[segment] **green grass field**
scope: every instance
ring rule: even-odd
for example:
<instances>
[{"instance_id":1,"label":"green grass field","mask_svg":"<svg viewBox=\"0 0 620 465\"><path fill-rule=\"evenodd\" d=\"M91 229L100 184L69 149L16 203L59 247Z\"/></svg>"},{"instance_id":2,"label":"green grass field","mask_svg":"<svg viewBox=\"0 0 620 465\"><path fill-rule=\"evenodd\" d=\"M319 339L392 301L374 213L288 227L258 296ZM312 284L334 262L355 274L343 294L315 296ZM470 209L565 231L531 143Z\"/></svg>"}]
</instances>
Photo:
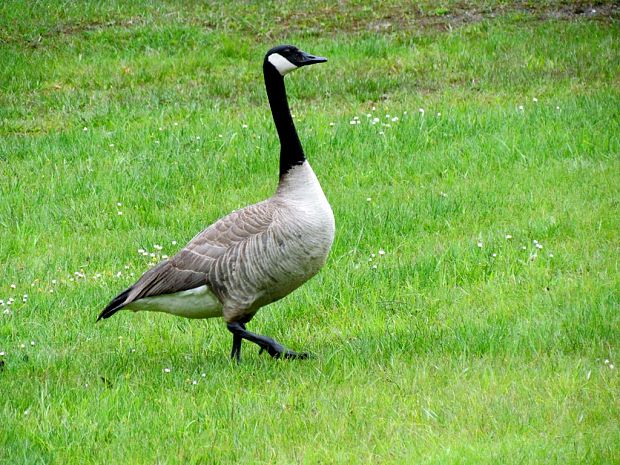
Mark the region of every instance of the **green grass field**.
<instances>
[{"instance_id":1,"label":"green grass field","mask_svg":"<svg viewBox=\"0 0 620 465\"><path fill-rule=\"evenodd\" d=\"M209 464L214 463L329 464L620 464L620 176L620 12L613 2L599 2L593 7L572 2L420 1L391 0L370 6L365 2L214 3L210 2L1 2L0 13L0 464ZM101 307L163 255L172 255L195 234L225 213L271 195L277 183L278 144L264 91L261 66L265 50L284 41L329 58L329 63L300 71L287 78L289 99L306 152L334 209L338 232L328 263L319 275L290 296L260 311L249 328L316 356L308 361L273 361L246 342L240 366L229 362L231 337L221 320L191 321L160 314L122 312L104 323L94 324Z\"/></svg>"}]
</instances>

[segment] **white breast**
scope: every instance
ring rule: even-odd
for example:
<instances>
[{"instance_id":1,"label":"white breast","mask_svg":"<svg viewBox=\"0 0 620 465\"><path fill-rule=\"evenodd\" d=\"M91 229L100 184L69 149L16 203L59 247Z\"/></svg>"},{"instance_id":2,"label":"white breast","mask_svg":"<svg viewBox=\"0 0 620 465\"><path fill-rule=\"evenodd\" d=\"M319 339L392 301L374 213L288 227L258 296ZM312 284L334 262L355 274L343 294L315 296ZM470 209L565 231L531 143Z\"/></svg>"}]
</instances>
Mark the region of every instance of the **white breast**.
<instances>
[{"instance_id":1,"label":"white breast","mask_svg":"<svg viewBox=\"0 0 620 465\"><path fill-rule=\"evenodd\" d=\"M175 315L190 318L209 318L222 316L222 304L206 285L172 294L164 294L156 296L143 298L133 302L124 308L134 311L153 311L169 313Z\"/></svg>"}]
</instances>

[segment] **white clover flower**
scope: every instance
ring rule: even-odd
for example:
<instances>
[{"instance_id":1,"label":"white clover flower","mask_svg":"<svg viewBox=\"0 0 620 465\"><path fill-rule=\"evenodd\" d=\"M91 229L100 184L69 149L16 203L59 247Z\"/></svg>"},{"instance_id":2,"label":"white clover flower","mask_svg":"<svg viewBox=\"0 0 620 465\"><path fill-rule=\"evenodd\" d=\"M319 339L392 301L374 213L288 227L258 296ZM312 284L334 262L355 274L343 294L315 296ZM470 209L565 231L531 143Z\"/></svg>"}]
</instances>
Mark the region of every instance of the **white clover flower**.
<instances>
[{"instance_id":1,"label":"white clover flower","mask_svg":"<svg viewBox=\"0 0 620 465\"><path fill-rule=\"evenodd\" d=\"M367 119L368 118L372 117L372 114L368 113L366 115Z\"/></svg>"},{"instance_id":2,"label":"white clover flower","mask_svg":"<svg viewBox=\"0 0 620 465\"><path fill-rule=\"evenodd\" d=\"M171 243L172 245L176 245L177 243L176 239L175 241L174 239Z\"/></svg>"},{"instance_id":3,"label":"white clover flower","mask_svg":"<svg viewBox=\"0 0 620 465\"><path fill-rule=\"evenodd\" d=\"M121 208L122 204L121 202L117 202L116 204L119 208L120 206Z\"/></svg>"},{"instance_id":4,"label":"white clover flower","mask_svg":"<svg viewBox=\"0 0 620 465\"><path fill-rule=\"evenodd\" d=\"M425 112L426 111L422 108L419 108L418 112L419 111L420 114L421 112L422 116Z\"/></svg>"},{"instance_id":5,"label":"white clover flower","mask_svg":"<svg viewBox=\"0 0 620 465\"><path fill-rule=\"evenodd\" d=\"M497 253L493 253L492 256L493 258L497 257Z\"/></svg>"},{"instance_id":6,"label":"white clover flower","mask_svg":"<svg viewBox=\"0 0 620 465\"><path fill-rule=\"evenodd\" d=\"M192 380L192 385L196 385L199 383L195 380Z\"/></svg>"},{"instance_id":7,"label":"white clover flower","mask_svg":"<svg viewBox=\"0 0 620 465\"><path fill-rule=\"evenodd\" d=\"M160 251L164 248L161 245L155 244L154 247L156 250Z\"/></svg>"},{"instance_id":8,"label":"white clover flower","mask_svg":"<svg viewBox=\"0 0 620 465\"><path fill-rule=\"evenodd\" d=\"M178 122L174 122L173 124L174 126L178 126Z\"/></svg>"},{"instance_id":9,"label":"white clover flower","mask_svg":"<svg viewBox=\"0 0 620 465\"><path fill-rule=\"evenodd\" d=\"M483 247L483 243L480 241L477 242L477 247L481 248Z\"/></svg>"},{"instance_id":10,"label":"white clover flower","mask_svg":"<svg viewBox=\"0 0 620 465\"><path fill-rule=\"evenodd\" d=\"M250 127L246 124L242 124L242 128L244 129L248 129Z\"/></svg>"},{"instance_id":11,"label":"white clover flower","mask_svg":"<svg viewBox=\"0 0 620 465\"><path fill-rule=\"evenodd\" d=\"M357 124L355 120L351 120L350 123L350 125L356 125Z\"/></svg>"},{"instance_id":12,"label":"white clover flower","mask_svg":"<svg viewBox=\"0 0 620 465\"><path fill-rule=\"evenodd\" d=\"M12 289L16 289L16 285L15 284L11 284L10 287Z\"/></svg>"},{"instance_id":13,"label":"white clover flower","mask_svg":"<svg viewBox=\"0 0 620 465\"><path fill-rule=\"evenodd\" d=\"M170 373L171 371L171 369L169 368L164 368L163 371L165 373Z\"/></svg>"},{"instance_id":14,"label":"white clover flower","mask_svg":"<svg viewBox=\"0 0 620 465\"><path fill-rule=\"evenodd\" d=\"M614 369L614 364L609 364L609 368L612 369Z\"/></svg>"},{"instance_id":15,"label":"white clover flower","mask_svg":"<svg viewBox=\"0 0 620 465\"><path fill-rule=\"evenodd\" d=\"M609 364L610 363L609 359L605 359L604 362L605 364Z\"/></svg>"},{"instance_id":16,"label":"white clover flower","mask_svg":"<svg viewBox=\"0 0 620 465\"><path fill-rule=\"evenodd\" d=\"M385 255L386 252L382 249L379 249L378 254L381 256Z\"/></svg>"},{"instance_id":17,"label":"white clover flower","mask_svg":"<svg viewBox=\"0 0 620 465\"><path fill-rule=\"evenodd\" d=\"M164 130L163 127L159 127L158 129L159 131L163 131Z\"/></svg>"},{"instance_id":18,"label":"white clover flower","mask_svg":"<svg viewBox=\"0 0 620 465\"><path fill-rule=\"evenodd\" d=\"M560 107L558 106L556 106L556 110L560 110Z\"/></svg>"},{"instance_id":19,"label":"white clover flower","mask_svg":"<svg viewBox=\"0 0 620 465\"><path fill-rule=\"evenodd\" d=\"M204 377L202 378L206 377L206 373L201 373L201 377Z\"/></svg>"},{"instance_id":20,"label":"white clover flower","mask_svg":"<svg viewBox=\"0 0 620 465\"><path fill-rule=\"evenodd\" d=\"M538 99L535 97L533 97L532 100L534 102L538 102Z\"/></svg>"},{"instance_id":21,"label":"white clover flower","mask_svg":"<svg viewBox=\"0 0 620 465\"><path fill-rule=\"evenodd\" d=\"M371 257L374 258L377 256L373 253L371 253Z\"/></svg>"},{"instance_id":22,"label":"white clover flower","mask_svg":"<svg viewBox=\"0 0 620 465\"><path fill-rule=\"evenodd\" d=\"M392 123L393 122L397 122L399 119L399 118L395 116L396 117L391 118Z\"/></svg>"},{"instance_id":23,"label":"white clover flower","mask_svg":"<svg viewBox=\"0 0 620 465\"><path fill-rule=\"evenodd\" d=\"M524 244L521 248L523 250L527 250L527 248Z\"/></svg>"},{"instance_id":24,"label":"white clover flower","mask_svg":"<svg viewBox=\"0 0 620 465\"><path fill-rule=\"evenodd\" d=\"M85 127L83 129L84 132L88 131L88 129L89 128Z\"/></svg>"},{"instance_id":25,"label":"white clover flower","mask_svg":"<svg viewBox=\"0 0 620 465\"><path fill-rule=\"evenodd\" d=\"M512 239L512 235L508 234L506 234L505 237L506 240L508 240Z\"/></svg>"},{"instance_id":26,"label":"white clover flower","mask_svg":"<svg viewBox=\"0 0 620 465\"><path fill-rule=\"evenodd\" d=\"M142 254L146 251L143 249L138 249L138 253L141 254Z\"/></svg>"},{"instance_id":27,"label":"white clover flower","mask_svg":"<svg viewBox=\"0 0 620 465\"><path fill-rule=\"evenodd\" d=\"M538 240L534 239L533 242L533 244L538 244Z\"/></svg>"},{"instance_id":28,"label":"white clover flower","mask_svg":"<svg viewBox=\"0 0 620 465\"><path fill-rule=\"evenodd\" d=\"M390 114L386 114L385 117L387 119L388 119L392 116Z\"/></svg>"},{"instance_id":29,"label":"white clover flower","mask_svg":"<svg viewBox=\"0 0 620 465\"><path fill-rule=\"evenodd\" d=\"M551 253L549 253L548 256L549 258L553 258L555 256Z\"/></svg>"},{"instance_id":30,"label":"white clover flower","mask_svg":"<svg viewBox=\"0 0 620 465\"><path fill-rule=\"evenodd\" d=\"M377 269L377 265L375 264L374 266L373 264L371 268L373 269Z\"/></svg>"},{"instance_id":31,"label":"white clover flower","mask_svg":"<svg viewBox=\"0 0 620 465\"><path fill-rule=\"evenodd\" d=\"M334 122L330 122L329 125L331 127L335 126L335 123Z\"/></svg>"},{"instance_id":32,"label":"white clover flower","mask_svg":"<svg viewBox=\"0 0 620 465\"><path fill-rule=\"evenodd\" d=\"M523 105L519 105L518 108L518 110L522 111L524 110L524 106Z\"/></svg>"},{"instance_id":33,"label":"white clover flower","mask_svg":"<svg viewBox=\"0 0 620 465\"><path fill-rule=\"evenodd\" d=\"M371 202L373 200L371 199L373 198L370 197L366 198L367 203L368 202Z\"/></svg>"},{"instance_id":34,"label":"white clover flower","mask_svg":"<svg viewBox=\"0 0 620 465\"><path fill-rule=\"evenodd\" d=\"M403 114L403 115L407 115L408 113L408 111L404 111Z\"/></svg>"},{"instance_id":35,"label":"white clover flower","mask_svg":"<svg viewBox=\"0 0 620 465\"><path fill-rule=\"evenodd\" d=\"M115 146L114 143L110 143L109 146L109 147L113 148Z\"/></svg>"},{"instance_id":36,"label":"white clover flower","mask_svg":"<svg viewBox=\"0 0 620 465\"><path fill-rule=\"evenodd\" d=\"M35 341L31 341L30 344L31 346L35 346Z\"/></svg>"},{"instance_id":37,"label":"white clover flower","mask_svg":"<svg viewBox=\"0 0 620 465\"><path fill-rule=\"evenodd\" d=\"M124 215L123 214L123 212L121 211L117 211L117 215L120 216Z\"/></svg>"},{"instance_id":38,"label":"white clover flower","mask_svg":"<svg viewBox=\"0 0 620 465\"><path fill-rule=\"evenodd\" d=\"M154 143L158 145L160 144L160 141L159 140L155 140Z\"/></svg>"},{"instance_id":39,"label":"white clover flower","mask_svg":"<svg viewBox=\"0 0 620 465\"><path fill-rule=\"evenodd\" d=\"M543 245L539 243L537 243L536 246L536 248L541 249L543 248Z\"/></svg>"},{"instance_id":40,"label":"white clover flower","mask_svg":"<svg viewBox=\"0 0 620 465\"><path fill-rule=\"evenodd\" d=\"M162 257L160 258L164 259L164 260L169 258L168 255L162 255Z\"/></svg>"},{"instance_id":41,"label":"white clover flower","mask_svg":"<svg viewBox=\"0 0 620 465\"><path fill-rule=\"evenodd\" d=\"M380 135L384 135L385 134L384 131L379 131L378 135L379 134Z\"/></svg>"},{"instance_id":42,"label":"white clover flower","mask_svg":"<svg viewBox=\"0 0 620 465\"><path fill-rule=\"evenodd\" d=\"M441 112L437 112L436 116L439 117L441 117Z\"/></svg>"},{"instance_id":43,"label":"white clover flower","mask_svg":"<svg viewBox=\"0 0 620 465\"><path fill-rule=\"evenodd\" d=\"M6 352L5 354L5 351L0 351L0 356L5 356Z\"/></svg>"},{"instance_id":44,"label":"white clover flower","mask_svg":"<svg viewBox=\"0 0 620 465\"><path fill-rule=\"evenodd\" d=\"M368 257L368 262L372 262L373 260L373 259L371 256L369 259Z\"/></svg>"},{"instance_id":45,"label":"white clover flower","mask_svg":"<svg viewBox=\"0 0 620 465\"><path fill-rule=\"evenodd\" d=\"M26 348L26 346L23 342L21 345L20 343L20 348L22 349Z\"/></svg>"},{"instance_id":46,"label":"white clover flower","mask_svg":"<svg viewBox=\"0 0 620 465\"><path fill-rule=\"evenodd\" d=\"M376 111L376 107L374 105L371 109L372 111Z\"/></svg>"}]
</instances>

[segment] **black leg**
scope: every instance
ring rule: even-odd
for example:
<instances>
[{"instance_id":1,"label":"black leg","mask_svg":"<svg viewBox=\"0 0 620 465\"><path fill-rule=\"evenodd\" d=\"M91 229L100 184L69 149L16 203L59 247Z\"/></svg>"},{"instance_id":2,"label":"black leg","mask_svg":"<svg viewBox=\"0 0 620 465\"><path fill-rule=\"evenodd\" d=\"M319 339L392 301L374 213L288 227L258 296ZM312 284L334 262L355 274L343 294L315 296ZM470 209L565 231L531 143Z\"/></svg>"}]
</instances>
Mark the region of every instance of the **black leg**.
<instances>
[{"instance_id":1,"label":"black leg","mask_svg":"<svg viewBox=\"0 0 620 465\"><path fill-rule=\"evenodd\" d=\"M267 351L271 357L276 358L283 357L289 359L304 359L308 358L308 353L299 353L286 349L281 345L271 338L253 333L246 330L243 323L236 322L234 323L228 323L227 326L228 330L233 334L233 356L235 353L236 336L239 340L245 339L258 345L263 350ZM240 355L240 347L238 353Z\"/></svg>"},{"instance_id":2,"label":"black leg","mask_svg":"<svg viewBox=\"0 0 620 465\"><path fill-rule=\"evenodd\" d=\"M236 333L233 333L233 344L231 354L231 359L235 359L238 363L240 360L241 349L242 343L242 336ZM246 326L242 323L240 323L240 327L241 326L244 331Z\"/></svg>"}]
</instances>

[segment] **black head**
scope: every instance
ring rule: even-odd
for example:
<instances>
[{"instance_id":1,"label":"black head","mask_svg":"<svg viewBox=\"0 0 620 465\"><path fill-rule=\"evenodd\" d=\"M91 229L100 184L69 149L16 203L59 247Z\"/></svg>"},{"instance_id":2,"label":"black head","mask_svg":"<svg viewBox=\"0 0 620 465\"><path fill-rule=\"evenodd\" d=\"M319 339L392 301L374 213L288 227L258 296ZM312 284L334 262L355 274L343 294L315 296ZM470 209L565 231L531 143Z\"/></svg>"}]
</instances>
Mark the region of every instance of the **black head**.
<instances>
[{"instance_id":1,"label":"black head","mask_svg":"<svg viewBox=\"0 0 620 465\"><path fill-rule=\"evenodd\" d=\"M293 45L280 45L269 50L265 57L265 63L268 63L272 66L283 76L289 72L301 67L317 63L322 63L327 61L327 58L312 55L302 51Z\"/></svg>"}]
</instances>

